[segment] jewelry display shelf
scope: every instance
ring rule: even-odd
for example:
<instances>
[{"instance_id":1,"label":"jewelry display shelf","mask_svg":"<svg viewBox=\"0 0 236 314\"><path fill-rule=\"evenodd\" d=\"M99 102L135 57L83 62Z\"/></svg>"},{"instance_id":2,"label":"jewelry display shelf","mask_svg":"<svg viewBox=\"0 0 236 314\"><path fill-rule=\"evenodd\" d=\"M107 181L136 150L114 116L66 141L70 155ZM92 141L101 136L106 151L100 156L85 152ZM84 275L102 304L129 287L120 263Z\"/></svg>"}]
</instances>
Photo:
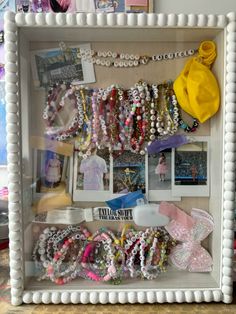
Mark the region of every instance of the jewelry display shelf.
<instances>
[{"instance_id":1,"label":"jewelry display shelf","mask_svg":"<svg viewBox=\"0 0 236 314\"><path fill-rule=\"evenodd\" d=\"M119 303L208 302L212 301L230 303L232 299L232 280L235 173L235 144L236 116L235 112L236 90L236 14L221 15L169 14L116 14L90 13L66 14L60 13L56 14L48 13L29 14L7 12L5 16L6 84L9 191L9 221L11 296L12 304L17 305L24 303L94 303ZM47 49L58 46L61 41L69 44L90 43L97 49L126 51L130 53L146 54L172 52L187 49L197 48L202 40L214 40L217 46L217 58L213 67L213 71L217 78L221 90L220 110L211 120L202 126L197 135L210 137L210 197L183 197L178 204L187 211L192 207L205 208L214 218L214 230L205 245L213 257L213 270L209 273L193 273L177 270L169 266L166 273L162 274L155 280L124 280L121 285L111 285L80 280L75 280L63 286L58 286L50 282L37 280L32 259L33 240L32 181L32 154L29 143L30 135L43 136L42 115L45 99L43 91L34 89L30 66L31 50ZM96 70L96 86L108 86L115 83L127 87L131 86L140 79L156 82L160 82L169 78L174 80L183 67L185 61L181 59L145 65L135 69L117 70L110 68ZM119 224L113 223L111 227L116 228Z\"/></svg>"}]
</instances>

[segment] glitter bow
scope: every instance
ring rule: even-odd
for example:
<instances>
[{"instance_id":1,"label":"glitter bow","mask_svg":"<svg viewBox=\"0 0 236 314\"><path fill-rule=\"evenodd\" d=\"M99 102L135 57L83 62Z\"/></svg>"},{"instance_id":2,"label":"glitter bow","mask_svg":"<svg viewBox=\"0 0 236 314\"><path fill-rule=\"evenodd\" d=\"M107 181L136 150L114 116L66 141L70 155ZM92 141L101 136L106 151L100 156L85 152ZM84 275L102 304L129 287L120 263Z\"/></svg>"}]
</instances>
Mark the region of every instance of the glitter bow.
<instances>
[{"instance_id":1,"label":"glitter bow","mask_svg":"<svg viewBox=\"0 0 236 314\"><path fill-rule=\"evenodd\" d=\"M208 272L212 270L212 258L205 248L202 247L201 243L213 230L214 223L212 216L203 210L199 209L193 208L191 212L191 216L194 221L194 225L189 228L185 226L178 221L172 220L165 228L174 239L180 242L177 246L173 248L170 255L170 259L174 265L178 268L182 270L187 270L191 272Z\"/></svg>"}]
</instances>

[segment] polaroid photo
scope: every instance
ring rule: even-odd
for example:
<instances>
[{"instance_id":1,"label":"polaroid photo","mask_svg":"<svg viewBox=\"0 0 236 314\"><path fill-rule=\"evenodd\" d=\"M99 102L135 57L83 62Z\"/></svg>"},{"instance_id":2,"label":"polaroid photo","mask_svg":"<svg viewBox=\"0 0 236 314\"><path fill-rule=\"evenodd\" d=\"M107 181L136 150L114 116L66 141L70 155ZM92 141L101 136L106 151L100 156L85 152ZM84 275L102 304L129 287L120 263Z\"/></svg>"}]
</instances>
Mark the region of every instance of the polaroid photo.
<instances>
[{"instance_id":1,"label":"polaroid photo","mask_svg":"<svg viewBox=\"0 0 236 314\"><path fill-rule=\"evenodd\" d=\"M82 84L92 83L95 82L95 74L93 64L90 62L77 58L78 48L85 49L91 49L90 44L82 44L75 47L71 47L70 52L64 52L59 48L43 50L33 51L31 53L31 62L33 81L35 88L45 88L56 83L60 82L64 82Z\"/></svg>"},{"instance_id":2,"label":"polaroid photo","mask_svg":"<svg viewBox=\"0 0 236 314\"><path fill-rule=\"evenodd\" d=\"M113 194L124 194L136 191L141 189L144 194L146 190L145 181L145 156L140 154L136 154L127 150L125 150L121 155L113 159L113 177L112 175L113 180L112 184L113 188Z\"/></svg>"},{"instance_id":3,"label":"polaroid photo","mask_svg":"<svg viewBox=\"0 0 236 314\"><path fill-rule=\"evenodd\" d=\"M173 150L172 173L172 194L175 196L186 196L190 197L192 196L205 197L209 196L209 183L210 179L209 172L209 154L210 150L209 143L209 137L194 137L194 141L174 149Z\"/></svg>"},{"instance_id":4,"label":"polaroid photo","mask_svg":"<svg viewBox=\"0 0 236 314\"><path fill-rule=\"evenodd\" d=\"M64 143L43 138L44 137L31 136L31 146L33 150L33 191L35 196L38 197L46 193L68 193L72 194L72 182L73 160L73 144Z\"/></svg>"},{"instance_id":5,"label":"polaroid photo","mask_svg":"<svg viewBox=\"0 0 236 314\"><path fill-rule=\"evenodd\" d=\"M74 158L74 168L73 191L73 201L106 201L110 197L111 191L111 162L109 150L107 148L101 149L93 148L91 151L91 155L84 159L83 157L78 156L78 153L75 153Z\"/></svg>"},{"instance_id":6,"label":"polaroid photo","mask_svg":"<svg viewBox=\"0 0 236 314\"><path fill-rule=\"evenodd\" d=\"M147 158L147 171L146 176L147 176L146 180L148 183L148 197L149 201L178 201L181 199L178 197L174 197L171 190L172 188L172 149L167 149L163 151L156 154L148 154L146 160Z\"/></svg>"},{"instance_id":7,"label":"polaroid photo","mask_svg":"<svg viewBox=\"0 0 236 314\"><path fill-rule=\"evenodd\" d=\"M113 0L114 11L117 12L125 12L125 0Z\"/></svg>"},{"instance_id":8,"label":"polaroid photo","mask_svg":"<svg viewBox=\"0 0 236 314\"><path fill-rule=\"evenodd\" d=\"M95 1L93 0L76 0L75 2L75 6L76 12L95 12Z\"/></svg>"},{"instance_id":9,"label":"polaroid photo","mask_svg":"<svg viewBox=\"0 0 236 314\"><path fill-rule=\"evenodd\" d=\"M125 0L125 9L127 13L140 13L144 12L149 13L153 12L153 0Z\"/></svg>"},{"instance_id":10,"label":"polaroid photo","mask_svg":"<svg viewBox=\"0 0 236 314\"><path fill-rule=\"evenodd\" d=\"M114 12L115 10L113 0L95 0L95 4L96 12L106 12L106 13L110 12Z\"/></svg>"}]
</instances>

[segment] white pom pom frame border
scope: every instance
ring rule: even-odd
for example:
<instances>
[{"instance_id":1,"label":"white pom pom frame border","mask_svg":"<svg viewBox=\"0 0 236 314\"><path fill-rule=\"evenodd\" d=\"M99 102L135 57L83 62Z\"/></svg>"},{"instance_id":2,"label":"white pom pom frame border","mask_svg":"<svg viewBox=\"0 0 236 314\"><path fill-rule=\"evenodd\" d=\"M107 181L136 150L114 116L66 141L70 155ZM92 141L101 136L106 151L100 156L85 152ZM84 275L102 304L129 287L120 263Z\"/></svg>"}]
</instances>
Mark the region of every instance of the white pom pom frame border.
<instances>
[{"instance_id":1,"label":"white pom pom frame border","mask_svg":"<svg viewBox=\"0 0 236 314\"><path fill-rule=\"evenodd\" d=\"M122 13L116 14L90 13L66 14L60 13L56 14L50 13L29 14L6 12L4 17L6 60L6 76L7 140L9 188L9 223L10 257L11 299L12 305L19 305L23 303L57 303L84 303L103 303L146 303L201 302L222 301L229 304L232 300L232 265L233 243L233 220L235 181L235 174L232 168L232 162L235 163L235 133L236 123L235 103L231 100L235 98L235 90L236 74L231 64L236 62L235 58L236 50L236 13L231 13L227 15L181 14L128 14ZM225 158L224 179L224 202L222 254L222 288L217 290L190 290L148 291L144 292L134 291L102 291L80 292L68 290L64 287L59 291L24 291L24 285L23 242L21 198L20 182L21 172L20 154L21 153L19 127L18 80L17 27L48 27L62 26L67 27L123 27L152 27L163 28L168 27L195 28L199 27L203 28L212 27L226 30L226 46L227 56L226 60L225 113L225 137L224 154Z\"/></svg>"}]
</instances>

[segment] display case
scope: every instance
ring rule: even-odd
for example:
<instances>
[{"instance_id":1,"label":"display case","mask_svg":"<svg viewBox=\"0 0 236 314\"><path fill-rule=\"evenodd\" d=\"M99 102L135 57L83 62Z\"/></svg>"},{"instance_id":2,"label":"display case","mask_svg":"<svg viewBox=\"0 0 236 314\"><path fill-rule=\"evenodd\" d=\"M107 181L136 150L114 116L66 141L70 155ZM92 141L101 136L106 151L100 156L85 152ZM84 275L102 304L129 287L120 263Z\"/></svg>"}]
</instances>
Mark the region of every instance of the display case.
<instances>
[{"instance_id":1,"label":"display case","mask_svg":"<svg viewBox=\"0 0 236 314\"><path fill-rule=\"evenodd\" d=\"M232 299L232 274L235 174L235 125L236 37L236 14L221 15L149 14L59 13L35 14L6 12L5 19L7 129L8 151L10 267L12 304L31 303L103 303L208 302L212 301L230 303ZM217 57L211 70L217 80L220 93L220 107L217 113L206 122L199 125L196 131L187 135L188 145L165 150L169 173L159 179L155 170L158 158L144 152L124 150L118 155L104 151L98 154L105 162L103 188L85 188L85 180L81 184L82 163L87 157L77 152L88 139L82 136L76 146L72 138L50 138L45 135L45 120L52 118L44 108L53 107L60 97L60 115L57 120L63 119L63 111L66 106L71 113L75 108L65 81L61 82L61 72L52 66L49 79L43 77L45 71L35 64L35 58L48 58L55 65L58 61L45 51L55 49L68 52L67 48L89 45L88 51L108 51L110 57L118 57L111 52L126 53L128 62L115 64L95 62L93 66L85 57L82 61L84 82L77 69L70 69L69 74L73 73L81 97L77 96L83 106L84 114L88 110L95 110L93 106L94 94L90 98L90 106L82 96L81 87L88 98L89 88L94 88L121 91L146 82L154 87L176 79L187 61L203 41L214 41L217 48ZM140 276L133 257L126 265L126 252L123 248L121 230L127 228L127 222L119 218L120 213L108 212L104 201L126 195L123 190L133 179L137 183L135 189L140 189L150 203L158 204L163 201L174 203L187 215L194 208L200 208L212 217L214 224L210 236L205 239L202 245L212 256L212 267L202 272L176 269L171 263L157 276ZM88 245L97 254L107 258L106 263L113 267L116 260L120 273L119 278L110 276L115 280L98 280L96 263L88 254ZM49 232L60 234L59 229L66 233L59 239L65 241L61 247L56 246L52 256L50 244L45 242ZM104 251L95 243L100 240L93 234L99 229L102 233L111 230L116 236L108 241ZM189 160L195 160L204 175L195 182L196 171L192 168L191 183L182 174L190 165ZM44 273L39 280L41 267L46 258L51 258L53 266ZM61 278L51 276L57 261L61 261ZM77 231L79 221L84 228L79 237L69 238L68 233ZM78 257L70 261L70 255L80 244L83 240L83 247L76 253ZM133 225L135 236L141 234L144 228L128 222ZM191 117L182 112L182 118L192 124ZM48 81L59 84L46 91ZM147 258L141 246L138 259ZM104 279L108 274L102 267L99 277ZM110 97L110 114L119 107L114 107ZM143 56L135 67L134 62L136 55ZM36 220L38 216L47 214L47 220ZM127 266L133 268L122 278ZM99 119L108 114L105 109L100 114ZM176 134L185 135L183 129L178 129ZM92 177L88 184L95 184L96 178ZM84 267L82 276L76 268L76 262L80 270ZM139 176L135 179L131 175L137 172ZM116 122L111 119L107 128ZM88 258L93 265L88 269ZM93 220L97 208L98 218ZM85 261L77 259L81 254ZM135 160L135 169L130 160ZM52 104L52 96L57 97ZM124 186L116 184L120 180ZM137 271L137 276L129 275ZM95 145L97 140L93 133ZM142 265L141 272L146 268ZM73 241L78 244L72 246Z\"/></svg>"}]
</instances>

